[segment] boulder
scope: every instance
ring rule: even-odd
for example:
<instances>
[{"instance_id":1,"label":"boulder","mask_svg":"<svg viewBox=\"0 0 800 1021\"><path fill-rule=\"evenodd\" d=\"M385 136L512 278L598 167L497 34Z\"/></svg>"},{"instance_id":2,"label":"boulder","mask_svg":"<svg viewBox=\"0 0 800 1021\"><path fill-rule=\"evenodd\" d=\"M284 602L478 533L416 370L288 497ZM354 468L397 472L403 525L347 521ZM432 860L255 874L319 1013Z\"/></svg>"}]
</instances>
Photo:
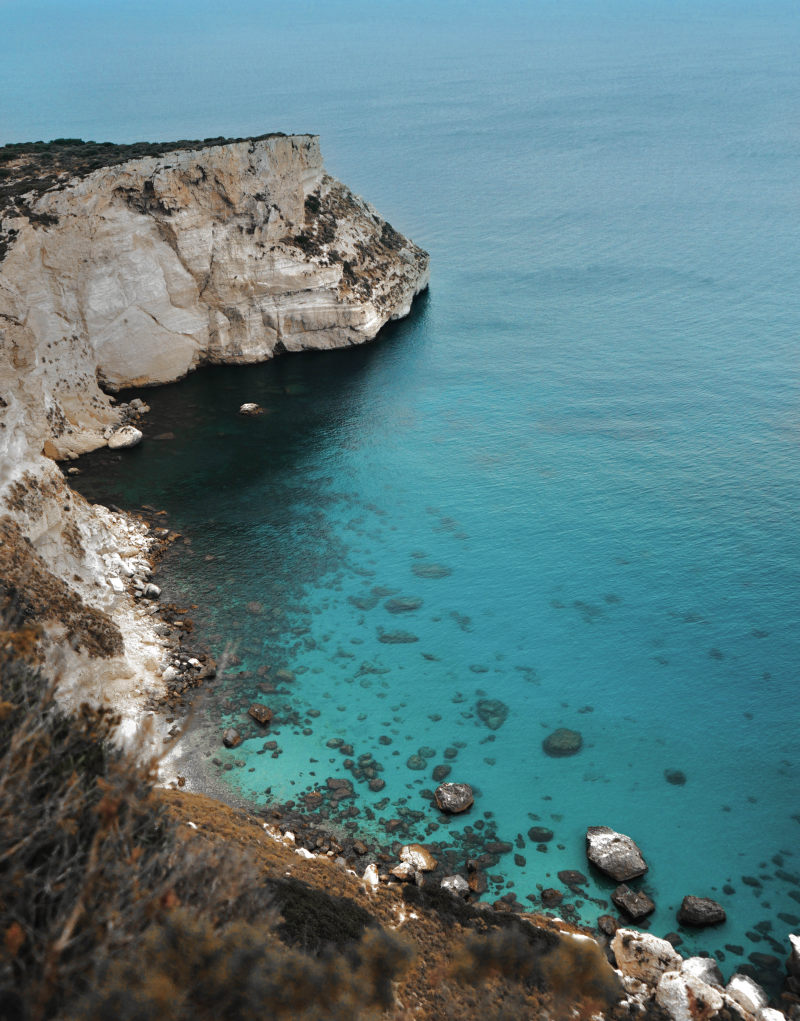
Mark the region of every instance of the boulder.
<instances>
[{"instance_id":1,"label":"boulder","mask_svg":"<svg viewBox=\"0 0 800 1021\"><path fill-rule=\"evenodd\" d=\"M451 875L443 878L440 885L442 889L447 891L456 896L464 897L470 892L470 888L466 879L459 875Z\"/></svg>"},{"instance_id":2,"label":"boulder","mask_svg":"<svg viewBox=\"0 0 800 1021\"><path fill-rule=\"evenodd\" d=\"M625 884L620 884L613 892L611 896L614 904L622 910L634 921L644 918L655 910L655 904L652 899L643 892L633 890Z\"/></svg>"},{"instance_id":3,"label":"boulder","mask_svg":"<svg viewBox=\"0 0 800 1021\"><path fill-rule=\"evenodd\" d=\"M159 598L161 594L161 588L153 583L147 583L144 587L142 594L143 598L150 600L155 600Z\"/></svg>"},{"instance_id":4,"label":"boulder","mask_svg":"<svg viewBox=\"0 0 800 1021\"><path fill-rule=\"evenodd\" d=\"M681 973L690 975L709 985L724 988L724 980L718 964L713 958L699 957L692 957L683 961L681 968Z\"/></svg>"},{"instance_id":5,"label":"boulder","mask_svg":"<svg viewBox=\"0 0 800 1021\"><path fill-rule=\"evenodd\" d=\"M498 699L481 698L476 705L476 712L479 718L489 729L494 731L499 729L505 721L508 715L508 706Z\"/></svg>"},{"instance_id":6,"label":"boulder","mask_svg":"<svg viewBox=\"0 0 800 1021\"><path fill-rule=\"evenodd\" d=\"M751 1014L756 1014L768 1005L768 997L764 990L751 977L737 972L731 978L725 990L728 996Z\"/></svg>"},{"instance_id":7,"label":"boulder","mask_svg":"<svg viewBox=\"0 0 800 1021\"><path fill-rule=\"evenodd\" d=\"M619 928L610 944L619 969L623 975L653 986L657 985L663 973L670 971L677 971L680 967L682 958L669 943L650 934L626 928Z\"/></svg>"},{"instance_id":8,"label":"boulder","mask_svg":"<svg viewBox=\"0 0 800 1021\"><path fill-rule=\"evenodd\" d=\"M390 874L401 881L408 882L413 882L415 874L414 866L407 862L402 862L391 869Z\"/></svg>"},{"instance_id":9,"label":"boulder","mask_svg":"<svg viewBox=\"0 0 800 1021\"><path fill-rule=\"evenodd\" d=\"M670 970L661 975L656 991L656 1002L668 1015L674 1021L706 1021L718 1013L724 1005L724 998L721 992L693 975Z\"/></svg>"},{"instance_id":10,"label":"boulder","mask_svg":"<svg viewBox=\"0 0 800 1021\"><path fill-rule=\"evenodd\" d=\"M237 748L242 742L242 737L235 728L227 728L223 733L222 739L225 747L230 748Z\"/></svg>"},{"instance_id":11,"label":"boulder","mask_svg":"<svg viewBox=\"0 0 800 1021\"><path fill-rule=\"evenodd\" d=\"M541 902L546 907L554 907L559 905L562 903L564 896L562 892L553 888L546 888L541 893Z\"/></svg>"},{"instance_id":12,"label":"boulder","mask_svg":"<svg viewBox=\"0 0 800 1021\"><path fill-rule=\"evenodd\" d=\"M726 914L721 905L712 899L688 895L683 898L677 917L679 924L694 927L703 927L720 924L726 922Z\"/></svg>"},{"instance_id":13,"label":"boulder","mask_svg":"<svg viewBox=\"0 0 800 1021\"><path fill-rule=\"evenodd\" d=\"M551 757L567 757L577 754L582 746L582 735L577 731L566 728L559 728L545 738L542 745L546 754Z\"/></svg>"},{"instance_id":14,"label":"boulder","mask_svg":"<svg viewBox=\"0 0 800 1021\"><path fill-rule=\"evenodd\" d=\"M143 435L141 431L132 426L124 426L112 433L108 440L108 447L113 450L131 448L137 445L141 442Z\"/></svg>"},{"instance_id":15,"label":"boulder","mask_svg":"<svg viewBox=\"0 0 800 1021\"><path fill-rule=\"evenodd\" d=\"M648 868L638 847L632 839L605 826L588 827L586 835L588 860L600 870L618 882L624 882L644 874Z\"/></svg>"},{"instance_id":16,"label":"boulder","mask_svg":"<svg viewBox=\"0 0 800 1021\"><path fill-rule=\"evenodd\" d=\"M248 710L248 715L264 727L270 722L273 717L273 710L262 704L252 704Z\"/></svg>"},{"instance_id":17,"label":"boulder","mask_svg":"<svg viewBox=\"0 0 800 1021\"><path fill-rule=\"evenodd\" d=\"M256 416L264 414L264 408L253 402L246 402L239 407L239 414L243 416Z\"/></svg>"},{"instance_id":18,"label":"boulder","mask_svg":"<svg viewBox=\"0 0 800 1021\"><path fill-rule=\"evenodd\" d=\"M474 802L473 790L469 784L461 783L446 782L439 785L434 792L436 804L441 811L453 814L457 814L466 811Z\"/></svg>"},{"instance_id":19,"label":"boulder","mask_svg":"<svg viewBox=\"0 0 800 1021\"><path fill-rule=\"evenodd\" d=\"M415 843L415 844L404 845L400 850L399 857L402 861L408 863L417 871L423 872L434 871L437 866L437 862L429 850L423 846Z\"/></svg>"}]
</instances>

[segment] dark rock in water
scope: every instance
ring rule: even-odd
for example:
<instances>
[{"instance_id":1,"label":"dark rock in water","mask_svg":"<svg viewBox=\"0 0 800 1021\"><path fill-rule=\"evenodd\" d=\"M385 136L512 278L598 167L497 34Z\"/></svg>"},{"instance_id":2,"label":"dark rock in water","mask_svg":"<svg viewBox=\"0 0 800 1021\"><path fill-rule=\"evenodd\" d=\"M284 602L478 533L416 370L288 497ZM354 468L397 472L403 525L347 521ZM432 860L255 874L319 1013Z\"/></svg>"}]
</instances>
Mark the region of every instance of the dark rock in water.
<instances>
[{"instance_id":1,"label":"dark rock in water","mask_svg":"<svg viewBox=\"0 0 800 1021\"><path fill-rule=\"evenodd\" d=\"M385 609L390 613L397 614L411 612L418 610L423 604L423 599L414 597L397 597L387 601L384 605Z\"/></svg>"},{"instance_id":2,"label":"dark rock in water","mask_svg":"<svg viewBox=\"0 0 800 1021\"><path fill-rule=\"evenodd\" d=\"M442 783L434 793L436 804L441 811L456 814L466 811L474 802L474 794L470 785L463 783Z\"/></svg>"},{"instance_id":3,"label":"dark rock in water","mask_svg":"<svg viewBox=\"0 0 800 1021\"><path fill-rule=\"evenodd\" d=\"M514 854L514 860L516 867L525 867L527 863L525 856L518 854Z\"/></svg>"},{"instance_id":4,"label":"dark rock in water","mask_svg":"<svg viewBox=\"0 0 800 1021\"><path fill-rule=\"evenodd\" d=\"M499 729L504 723L508 715L508 706L499 699L482 698L477 702L476 711L479 718L489 729L494 731Z\"/></svg>"},{"instance_id":5,"label":"dark rock in water","mask_svg":"<svg viewBox=\"0 0 800 1021\"><path fill-rule=\"evenodd\" d=\"M664 771L665 779L669 784L679 786L685 785L687 779L685 774L683 771L676 769L668 769Z\"/></svg>"},{"instance_id":6,"label":"dark rock in water","mask_svg":"<svg viewBox=\"0 0 800 1021\"><path fill-rule=\"evenodd\" d=\"M620 923L612 915L603 915L598 918L597 925L599 931L609 937L613 937L620 926Z\"/></svg>"},{"instance_id":7,"label":"dark rock in water","mask_svg":"<svg viewBox=\"0 0 800 1021\"><path fill-rule=\"evenodd\" d=\"M374 608L377 604L379 600L379 596L373 593L362 595L348 597L348 601L358 609L364 611L368 611Z\"/></svg>"},{"instance_id":8,"label":"dark rock in water","mask_svg":"<svg viewBox=\"0 0 800 1021\"><path fill-rule=\"evenodd\" d=\"M242 742L243 738L235 728L227 728L223 733L222 739L225 747L230 748L237 748Z\"/></svg>"},{"instance_id":9,"label":"dark rock in water","mask_svg":"<svg viewBox=\"0 0 800 1021\"><path fill-rule=\"evenodd\" d=\"M474 893L479 895L485 893L488 888L488 881L484 872L474 871L468 875L468 882L470 890Z\"/></svg>"},{"instance_id":10,"label":"dark rock in water","mask_svg":"<svg viewBox=\"0 0 800 1021\"><path fill-rule=\"evenodd\" d=\"M439 783L445 780L451 774L451 766L442 764L434 767L432 775L433 780Z\"/></svg>"},{"instance_id":11,"label":"dark rock in water","mask_svg":"<svg viewBox=\"0 0 800 1021\"><path fill-rule=\"evenodd\" d=\"M416 754L409 756L406 764L408 769L415 770L425 770L427 767L427 763L424 758Z\"/></svg>"},{"instance_id":12,"label":"dark rock in water","mask_svg":"<svg viewBox=\"0 0 800 1021\"><path fill-rule=\"evenodd\" d=\"M380 778L374 778L369 780L368 786L371 791L378 792L382 790L386 785L385 781Z\"/></svg>"},{"instance_id":13,"label":"dark rock in water","mask_svg":"<svg viewBox=\"0 0 800 1021\"><path fill-rule=\"evenodd\" d=\"M273 716L273 711L262 704L252 704L248 710L248 715L260 724L264 726L269 723Z\"/></svg>"},{"instance_id":14,"label":"dark rock in water","mask_svg":"<svg viewBox=\"0 0 800 1021\"><path fill-rule=\"evenodd\" d=\"M605 826L587 828L586 836L588 860L600 870L618 882L624 882L644 874L648 868L638 847L632 839Z\"/></svg>"},{"instance_id":15,"label":"dark rock in water","mask_svg":"<svg viewBox=\"0 0 800 1021\"><path fill-rule=\"evenodd\" d=\"M726 913L722 906L712 899L688 895L683 898L677 917L679 924L695 927L703 927L720 924L726 922Z\"/></svg>"},{"instance_id":16,"label":"dark rock in water","mask_svg":"<svg viewBox=\"0 0 800 1021\"><path fill-rule=\"evenodd\" d=\"M408 644L418 642L419 637L409 632L401 631L390 632L380 631L378 637L380 642L386 644Z\"/></svg>"},{"instance_id":17,"label":"dark rock in water","mask_svg":"<svg viewBox=\"0 0 800 1021\"><path fill-rule=\"evenodd\" d=\"M528 831L528 838L534 843L545 843L551 841L554 836L554 832L550 828L539 826L533 826Z\"/></svg>"},{"instance_id":18,"label":"dark rock in water","mask_svg":"<svg viewBox=\"0 0 800 1021\"><path fill-rule=\"evenodd\" d=\"M417 754L421 757L428 759L436 755L435 749L431 748L428 746L423 746L418 749Z\"/></svg>"},{"instance_id":19,"label":"dark rock in water","mask_svg":"<svg viewBox=\"0 0 800 1021\"><path fill-rule=\"evenodd\" d=\"M445 759L452 760L456 758L458 754L458 749L454 747L446 747L443 754Z\"/></svg>"},{"instance_id":20,"label":"dark rock in water","mask_svg":"<svg viewBox=\"0 0 800 1021\"><path fill-rule=\"evenodd\" d=\"M558 873L558 879L568 887L571 888L588 884L588 879L584 874L576 870L563 870Z\"/></svg>"},{"instance_id":21,"label":"dark rock in water","mask_svg":"<svg viewBox=\"0 0 800 1021\"><path fill-rule=\"evenodd\" d=\"M627 913L630 918L635 921L645 917L653 912L656 906L652 899L642 892L633 890L623 883L614 890L611 896L615 905Z\"/></svg>"},{"instance_id":22,"label":"dark rock in water","mask_svg":"<svg viewBox=\"0 0 800 1021\"><path fill-rule=\"evenodd\" d=\"M553 888L545 888L541 894L541 902L546 907L554 907L561 904L564 896L562 892Z\"/></svg>"},{"instance_id":23,"label":"dark rock in water","mask_svg":"<svg viewBox=\"0 0 800 1021\"><path fill-rule=\"evenodd\" d=\"M564 757L571 756L579 752L582 746L582 738L579 732L565 728L559 728L543 740L543 748L546 754L552 757Z\"/></svg>"},{"instance_id":24,"label":"dark rock in water","mask_svg":"<svg viewBox=\"0 0 800 1021\"><path fill-rule=\"evenodd\" d=\"M680 934L673 932L665 934L664 939L668 942L675 948L683 944L683 939Z\"/></svg>"},{"instance_id":25,"label":"dark rock in water","mask_svg":"<svg viewBox=\"0 0 800 1021\"><path fill-rule=\"evenodd\" d=\"M422 578L437 579L446 577L452 574L452 569L444 565L436 563L414 563L412 566L412 572L417 576Z\"/></svg>"},{"instance_id":26,"label":"dark rock in water","mask_svg":"<svg viewBox=\"0 0 800 1021\"><path fill-rule=\"evenodd\" d=\"M353 851L357 854L361 856L367 854L368 849L366 844L360 840L356 840L353 844Z\"/></svg>"},{"instance_id":27,"label":"dark rock in water","mask_svg":"<svg viewBox=\"0 0 800 1021\"><path fill-rule=\"evenodd\" d=\"M732 954L739 956L744 956L744 949L741 945L729 944L725 944L725 949Z\"/></svg>"}]
</instances>

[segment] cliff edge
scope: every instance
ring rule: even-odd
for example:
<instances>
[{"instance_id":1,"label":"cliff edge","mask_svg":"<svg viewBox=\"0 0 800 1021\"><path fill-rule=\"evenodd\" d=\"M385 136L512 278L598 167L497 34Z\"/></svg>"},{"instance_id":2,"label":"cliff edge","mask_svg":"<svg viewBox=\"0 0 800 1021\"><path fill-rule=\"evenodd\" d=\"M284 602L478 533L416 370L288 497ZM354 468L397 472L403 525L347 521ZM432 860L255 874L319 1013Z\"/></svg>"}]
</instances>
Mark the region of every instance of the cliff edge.
<instances>
[{"instance_id":1,"label":"cliff edge","mask_svg":"<svg viewBox=\"0 0 800 1021\"><path fill-rule=\"evenodd\" d=\"M0 148L0 601L42 626L41 658L69 701L108 700L127 717L129 731L148 695L160 693L169 658L145 605L132 597L148 581L150 541L144 527L124 515L91 505L69 489L55 462L104 445L125 418L110 390L175 381L205 362L244 363L262 361L284 352L342 347L372 340L387 321L408 314L414 296L428 285L428 256L324 170L317 136L272 136L169 146L112 146L66 139Z\"/></svg>"}]
</instances>

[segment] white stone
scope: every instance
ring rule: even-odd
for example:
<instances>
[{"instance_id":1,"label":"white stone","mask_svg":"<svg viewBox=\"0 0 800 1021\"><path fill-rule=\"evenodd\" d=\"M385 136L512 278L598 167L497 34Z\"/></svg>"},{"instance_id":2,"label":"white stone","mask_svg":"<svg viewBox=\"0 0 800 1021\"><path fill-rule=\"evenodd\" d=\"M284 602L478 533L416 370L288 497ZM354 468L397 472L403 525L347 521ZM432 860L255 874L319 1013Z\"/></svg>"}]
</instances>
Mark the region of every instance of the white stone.
<instances>
[{"instance_id":1,"label":"white stone","mask_svg":"<svg viewBox=\"0 0 800 1021\"><path fill-rule=\"evenodd\" d=\"M768 998L764 990L751 978L745 974L736 973L731 978L726 987L726 993L743 1008L753 1014L757 1014L759 1010L767 1006Z\"/></svg>"},{"instance_id":2,"label":"white stone","mask_svg":"<svg viewBox=\"0 0 800 1021\"><path fill-rule=\"evenodd\" d=\"M153 583L148 583L144 586L143 593L144 598L152 600L160 598L161 593L161 588Z\"/></svg>"},{"instance_id":3,"label":"white stone","mask_svg":"<svg viewBox=\"0 0 800 1021\"><path fill-rule=\"evenodd\" d=\"M262 414L265 410L255 403L248 402L241 405L239 409L239 414L245 416L256 416Z\"/></svg>"},{"instance_id":4,"label":"white stone","mask_svg":"<svg viewBox=\"0 0 800 1021\"><path fill-rule=\"evenodd\" d=\"M458 874L444 877L441 882L441 888L456 896L466 896L470 890L468 881Z\"/></svg>"},{"instance_id":5,"label":"white stone","mask_svg":"<svg viewBox=\"0 0 800 1021\"><path fill-rule=\"evenodd\" d=\"M785 1015L780 1011L774 1008L764 1007L759 1010L757 1014L757 1021L786 1021Z\"/></svg>"},{"instance_id":6,"label":"white stone","mask_svg":"<svg viewBox=\"0 0 800 1021\"><path fill-rule=\"evenodd\" d=\"M379 884L379 874L377 865L371 862L366 868L363 874L362 881L367 892L375 892Z\"/></svg>"},{"instance_id":7,"label":"white stone","mask_svg":"<svg viewBox=\"0 0 800 1021\"><path fill-rule=\"evenodd\" d=\"M409 862L402 862L390 869L390 874L394 877L402 881L413 881L415 874L415 869Z\"/></svg>"},{"instance_id":8,"label":"white stone","mask_svg":"<svg viewBox=\"0 0 800 1021\"><path fill-rule=\"evenodd\" d=\"M134 427L130 426L124 426L112 433L108 441L108 447L111 449L124 449L133 447L139 444L143 437L142 432Z\"/></svg>"},{"instance_id":9,"label":"white stone","mask_svg":"<svg viewBox=\"0 0 800 1021\"><path fill-rule=\"evenodd\" d=\"M109 583L114 592L119 593L123 593L125 589L124 584L120 578L116 576L109 578Z\"/></svg>"},{"instance_id":10,"label":"white stone","mask_svg":"<svg viewBox=\"0 0 800 1021\"><path fill-rule=\"evenodd\" d=\"M676 971L667 971L661 975L656 991L656 1001L669 1015L675 1021L703 1021L712 1017L724 1006L724 998L720 991L690 973L680 973Z\"/></svg>"},{"instance_id":11,"label":"white stone","mask_svg":"<svg viewBox=\"0 0 800 1021\"><path fill-rule=\"evenodd\" d=\"M681 973L691 975L705 983L724 988L724 979L718 964L713 958L693 957L684 960L681 966Z\"/></svg>"},{"instance_id":12,"label":"white stone","mask_svg":"<svg viewBox=\"0 0 800 1021\"><path fill-rule=\"evenodd\" d=\"M171 665L162 671L162 677L164 681L168 683L174 680L179 676L179 671L173 666Z\"/></svg>"},{"instance_id":13,"label":"white stone","mask_svg":"<svg viewBox=\"0 0 800 1021\"><path fill-rule=\"evenodd\" d=\"M679 970L682 959L669 942L649 934L626 928L619 928L610 944L618 966L623 974L640 980L655 987L664 972Z\"/></svg>"}]
</instances>

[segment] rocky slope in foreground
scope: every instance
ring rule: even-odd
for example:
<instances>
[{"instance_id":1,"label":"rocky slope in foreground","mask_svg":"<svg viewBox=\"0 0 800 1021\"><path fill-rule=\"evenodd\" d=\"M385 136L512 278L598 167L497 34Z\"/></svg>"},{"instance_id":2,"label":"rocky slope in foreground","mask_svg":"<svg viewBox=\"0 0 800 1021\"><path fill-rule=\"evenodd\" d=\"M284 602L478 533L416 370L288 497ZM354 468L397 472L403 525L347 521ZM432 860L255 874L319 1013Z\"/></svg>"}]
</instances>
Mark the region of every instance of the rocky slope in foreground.
<instances>
[{"instance_id":1,"label":"rocky slope in foreground","mask_svg":"<svg viewBox=\"0 0 800 1021\"><path fill-rule=\"evenodd\" d=\"M91 506L69 489L55 462L104 445L126 418L109 390L176 380L205 362L245 363L266 360L282 352L347 346L372 340L387 320L404 316L428 280L428 254L397 233L375 210L324 171L317 137L272 135L254 139L168 146L114 146L65 140L0 148L0 579L22 615L43 624L42 655L50 672L61 677L62 690L73 703L87 696L109 699L132 725L148 694L159 693L168 655L143 604L130 596L147 581L149 540L143 527L125 516Z\"/></svg>"}]
</instances>

